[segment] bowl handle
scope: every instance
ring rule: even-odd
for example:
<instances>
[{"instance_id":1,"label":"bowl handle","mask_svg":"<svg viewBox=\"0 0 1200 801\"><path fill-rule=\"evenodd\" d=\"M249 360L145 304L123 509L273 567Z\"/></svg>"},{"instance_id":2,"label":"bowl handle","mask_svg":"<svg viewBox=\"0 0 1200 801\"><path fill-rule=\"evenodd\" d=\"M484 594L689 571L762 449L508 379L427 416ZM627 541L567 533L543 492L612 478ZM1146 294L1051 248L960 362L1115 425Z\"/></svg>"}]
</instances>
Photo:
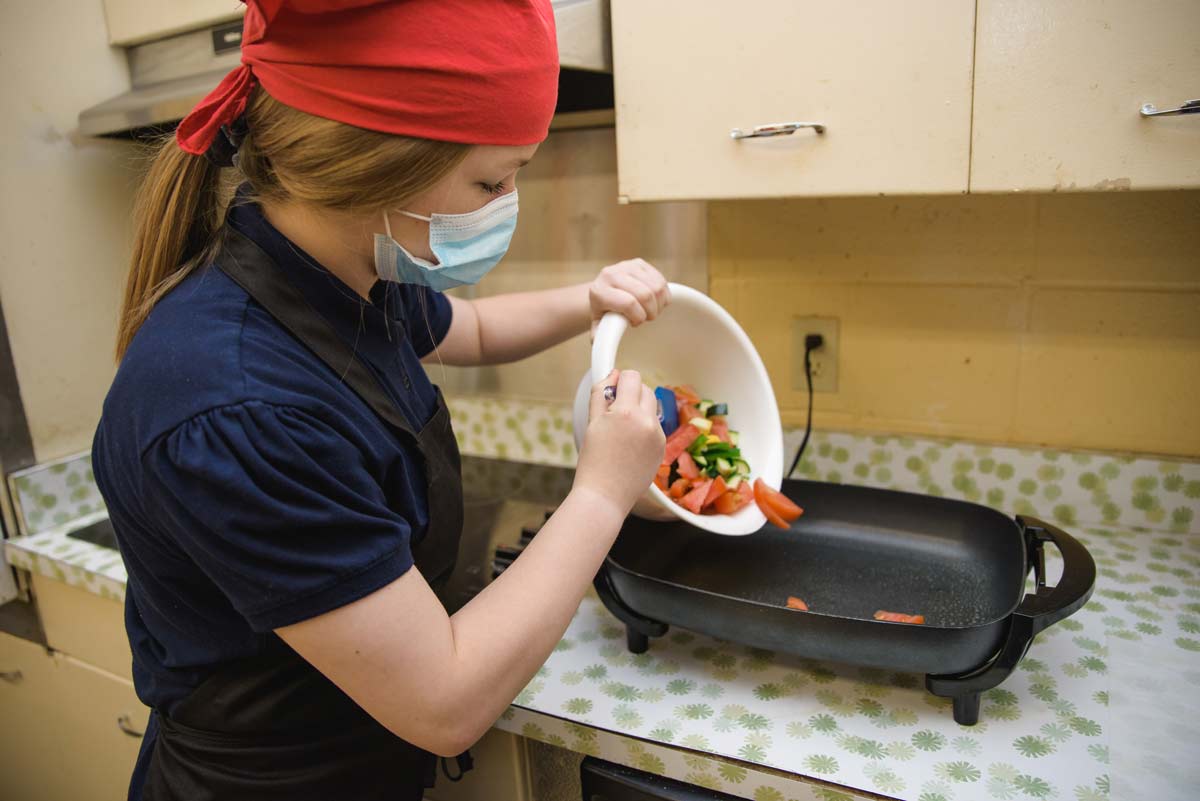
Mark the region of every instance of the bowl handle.
<instances>
[{"instance_id":1,"label":"bowl handle","mask_svg":"<svg viewBox=\"0 0 1200 801\"><path fill-rule=\"evenodd\" d=\"M592 346L591 370L592 382L600 381L611 372L616 363L616 355L620 341L628 326L628 321L622 314L614 312L608 312L602 318L597 327Z\"/></svg>"}]
</instances>

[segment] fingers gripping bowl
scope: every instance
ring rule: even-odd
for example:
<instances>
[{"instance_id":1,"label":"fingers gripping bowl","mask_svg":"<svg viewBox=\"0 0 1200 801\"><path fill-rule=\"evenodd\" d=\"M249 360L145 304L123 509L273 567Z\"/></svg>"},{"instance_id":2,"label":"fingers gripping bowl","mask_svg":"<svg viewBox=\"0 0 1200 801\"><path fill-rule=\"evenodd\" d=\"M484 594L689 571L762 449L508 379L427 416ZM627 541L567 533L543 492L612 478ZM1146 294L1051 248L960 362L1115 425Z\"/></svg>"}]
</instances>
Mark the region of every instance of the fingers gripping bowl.
<instances>
[{"instance_id":1,"label":"fingers gripping bowl","mask_svg":"<svg viewBox=\"0 0 1200 801\"><path fill-rule=\"evenodd\" d=\"M781 485L783 463L783 439L778 408L768 374L751 341L732 316L713 300L693 288L671 283L672 302L655 321L631 329L623 316L610 312L598 325L593 343L591 368L582 378L575 398L573 423L576 446L581 446L587 426L592 376L605 376L614 368L639 370L646 385L690 384L729 405L729 427L740 432L739 446L755 476L777 490ZM633 508L634 515L651 520L683 520L695 526L722 535L745 535L760 530L767 521L757 504L751 504L730 515L700 515L680 507L656 486L650 486Z\"/></svg>"}]
</instances>

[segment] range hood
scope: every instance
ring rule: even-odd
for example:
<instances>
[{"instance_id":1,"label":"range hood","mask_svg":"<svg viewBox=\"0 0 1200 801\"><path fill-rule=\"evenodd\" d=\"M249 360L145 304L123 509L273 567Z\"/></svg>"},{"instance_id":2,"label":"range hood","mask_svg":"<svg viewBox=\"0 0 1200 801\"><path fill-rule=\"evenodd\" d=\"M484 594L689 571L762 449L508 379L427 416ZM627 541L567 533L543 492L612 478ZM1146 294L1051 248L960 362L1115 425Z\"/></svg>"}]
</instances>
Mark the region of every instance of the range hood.
<instances>
[{"instance_id":1,"label":"range hood","mask_svg":"<svg viewBox=\"0 0 1200 801\"><path fill-rule=\"evenodd\" d=\"M241 20L236 20L127 48L131 90L79 113L79 131L84 136L139 138L168 131L232 69L240 63ZM561 68L558 104L551 129L612 125L613 119L613 96L609 0L552 0L556 23Z\"/></svg>"}]
</instances>

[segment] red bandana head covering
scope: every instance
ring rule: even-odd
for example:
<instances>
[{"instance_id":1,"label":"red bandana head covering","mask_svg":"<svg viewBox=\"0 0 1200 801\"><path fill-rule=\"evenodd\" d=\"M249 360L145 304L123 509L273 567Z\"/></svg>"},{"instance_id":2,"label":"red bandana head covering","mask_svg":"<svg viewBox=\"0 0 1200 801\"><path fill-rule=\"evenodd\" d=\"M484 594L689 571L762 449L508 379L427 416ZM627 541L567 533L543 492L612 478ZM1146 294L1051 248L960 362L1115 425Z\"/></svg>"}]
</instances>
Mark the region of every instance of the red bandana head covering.
<instances>
[{"instance_id":1,"label":"red bandana head covering","mask_svg":"<svg viewBox=\"0 0 1200 801\"><path fill-rule=\"evenodd\" d=\"M258 83L274 98L301 111L379 132L470 144L529 145L544 140L555 107L559 66L553 14L549 0L246 0L241 63L180 122L175 135L182 150L198 155L206 153L222 126L231 124L244 112L250 92Z\"/></svg>"}]
</instances>

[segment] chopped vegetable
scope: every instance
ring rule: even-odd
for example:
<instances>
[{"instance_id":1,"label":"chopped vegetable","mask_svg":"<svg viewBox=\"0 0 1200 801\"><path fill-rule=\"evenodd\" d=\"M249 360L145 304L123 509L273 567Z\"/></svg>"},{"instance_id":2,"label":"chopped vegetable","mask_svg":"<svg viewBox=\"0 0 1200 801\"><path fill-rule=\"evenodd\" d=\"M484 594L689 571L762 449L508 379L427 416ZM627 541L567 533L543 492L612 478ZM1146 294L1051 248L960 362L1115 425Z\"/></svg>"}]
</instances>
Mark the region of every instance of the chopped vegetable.
<instances>
[{"instance_id":1,"label":"chopped vegetable","mask_svg":"<svg viewBox=\"0 0 1200 801\"><path fill-rule=\"evenodd\" d=\"M698 483L693 483L693 489L680 500L681 506L696 514L700 513L705 502L709 491L713 482L711 479L706 479Z\"/></svg>"},{"instance_id":2,"label":"chopped vegetable","mask_svg":"<svg viewBox=\"0 0 1200 801\"><path fill-rule=\"evenodd\" d=\"M660 465L656 473L655 482L654 482L656 486L665 491L668 489L668 482L671 470L670 465Z\"/></svg>"},{"instance_id":3,"label":"chopped vegetable","mask_svg":"<svg viewBox=\"0 0 1200 801\"><path fill-rule=\"evenodd\" d=\"M696 463L686 450L679 457L677 463L677 471L681 477L691 480L699 479L701 474L699 468Z\"/></svg>"},{"instance_id":4,"label":"chopped vegetable","mask_svg":"<svg viewBox=\"0 0 1200 801\"><path fill-rule=\"evenodd\" d=\"M797 597L791 596L787 596L786 605L789 608L804 611L809 611L809 608L803 600Z\"/></svg>"},{"instance_id":5,"label":"chopped vegetable","mask_svg":"<svg viewBox=\"0 0 1200 801\"><path fill-rule=\"evenodd\" d=\"M790 528L788 524L796 519L802 514L803 510L788 499L782 494L770 487L761 478L754 480L754 497L760 509L770 522L780 528L785 529Z\"/></svg>"},{"instance_id":6,"label":"chopped vegetable","mask_svg":"<svg viewBox=\"0 0 1200 801\"><path fill-rule=\"evenodd\" d=\"M684 451L688 449L699 436L694 428L687 426L680 426L666 441L663 464L672 465Z\"/></svg>"},{"instance_id":7,"label":"chopped vegetable","mask_svg":"<svg viewBox=\"0 0 1200 801\"><path fill-rule=\"evenodd\" d=\"M712 482L703 504L702 509L714 503L722 495L726 492L726 485L724 479L718 475Z\"/></svg>"},{"instance_id":8,"label":"chopped vegetable","mask_svg":"<svg viewBox=\"0 0 1200 801\"><path fill-rule=\"evenodd\" d=\"M738 432L729 429L727 404L701 398L691 386L658 387L655 392L661 406L664 431L669 427L666 413L673 399L678 426L668 434L661 468L654 483L682 507L696 514L732 514L756 501L764 515L775 525L786 529L803 511L780 493L758 480L751 484L751 469L738 446Z\"/></svg>"},{"instance_id":9,"label":"chopped vegetable","mask_svg":"<svg viewBox=\"0 0 1200 801\"><path fill-rule=\"evenodd\" d=\"M925 624L925 619L923 615L912 615L901 613L880 610L875 612L873 616L875 620L913 624Z\"/></svg>"}]
</instances>

